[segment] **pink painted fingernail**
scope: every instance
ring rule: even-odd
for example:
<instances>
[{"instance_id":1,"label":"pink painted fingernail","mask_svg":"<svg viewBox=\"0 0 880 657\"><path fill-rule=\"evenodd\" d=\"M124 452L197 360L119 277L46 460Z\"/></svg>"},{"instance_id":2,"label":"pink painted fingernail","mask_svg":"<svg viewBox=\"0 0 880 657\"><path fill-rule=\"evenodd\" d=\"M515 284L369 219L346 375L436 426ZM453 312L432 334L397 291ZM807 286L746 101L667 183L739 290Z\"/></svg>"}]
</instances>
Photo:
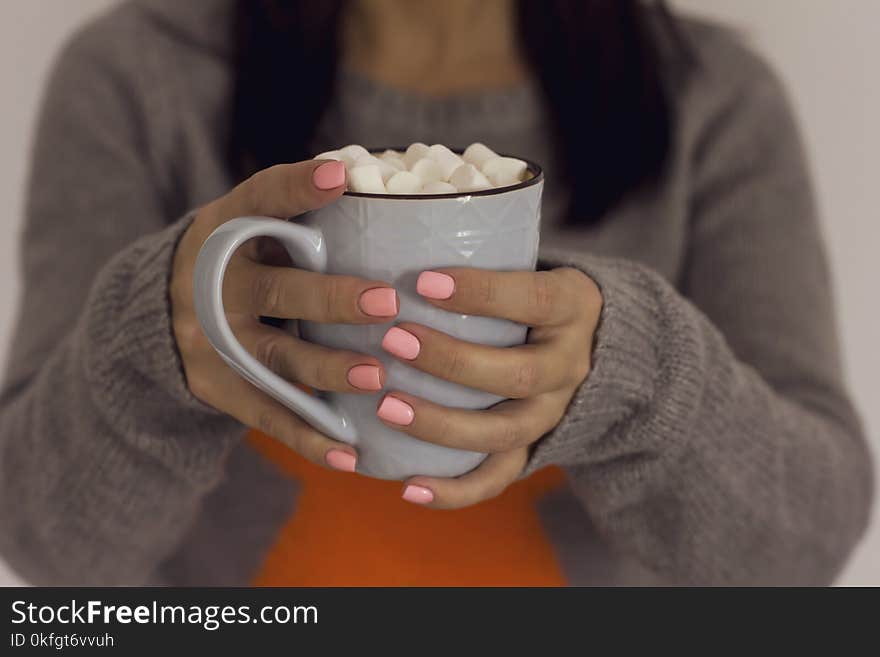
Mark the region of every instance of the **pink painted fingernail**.
<instances>
[{"instance_id":1,"label":"pink painted fingernail","mask_svg":"<svg viewBox=\"0 0 880 657\"><path fill-rule=\"evenodd\" d=\"M377 416L385 421L402 426L408 426L414 421L414 410L410 405L396 398L392 397L386 395L382 400L377 410Z\"/></svg>"},{"instance_id":2,"label":"pink painted fingernail","mask_svg":"<svg viewBox=\"0 0 880 657\"><path fill-rule=\"evenodd\" d=\"M407 360L412 360L417 357L420 351L420 343L416 336L409 332L398 327L392 327L386 333L382 341L382 348L394 355Z\"/></svg>"},{"instance_id":3,"label":"pink painted fingernail","mask_svg":"<svg viewBox=\"0 0 880 657\"><path fill-rule=\"evenodd\" d=\"M416 287L417 292L422 296L432 299L444 300L450 298L454 292L455 284L454 279L449 275L437 272L429 271L424 271L419 276L417 280Z\"/></svg>"},{"instance_id":4,"label":"pink painted fingernail","mask_svg":"<svg viewBox=\"0 0 880 657\"><path fill-rule=\"evenodd\" d=\"M350 453L339 449L330 449L325 455L325 461L327 465L335 469L346 472L355 472L356 464L356 457Z\"/></svg>"},{"instance_id":5,"label":"pink painted fingernail","mask_svg":"<svg viewBox=\"0 0 880 657\"><path fill-rule=\"evenodd\" d=\"M358 365L351 368L347 374L347 381L353 386L362 390L375 391L382 389L381 375L381 371L379 367L371 365Z\"/></svg>"},{"instance_id":6,"label":"pink painted fingernail","mask_svg":"<svg viewBox=\"0 0 880 657\"><path fill-rule=\"evenodd\" d=\"M407 485L401 497L406 501L417 504L427 504L433 501L434 495L432 491L425 487L414 485Z\"/></svg>"},{"instance_id":7,"label":"pink painted fingernail","mask_svg":"<svg viewBox=\"0 0 880 657\"><path fill-rule=\"evenodd\" d=\"M364 313L371 316L380 317L392 317L396 315L399 308L396 291L392 288L384 287L386 288L372 288L362 293L359 299L359 306Z\"/></svg>"},{"instance_id":8,"label":"pink painted fingernail","mask_svg":"<svg viewBox=\"0 0 880 657\"><path fill-rule=\"evenodd\" d=\"M323 164L314 169L312 176L312 181L315 187L320 190L330 190L345 184L345 166L343 162L339 161L331 161Z\"/></svg>"}]
</instances>

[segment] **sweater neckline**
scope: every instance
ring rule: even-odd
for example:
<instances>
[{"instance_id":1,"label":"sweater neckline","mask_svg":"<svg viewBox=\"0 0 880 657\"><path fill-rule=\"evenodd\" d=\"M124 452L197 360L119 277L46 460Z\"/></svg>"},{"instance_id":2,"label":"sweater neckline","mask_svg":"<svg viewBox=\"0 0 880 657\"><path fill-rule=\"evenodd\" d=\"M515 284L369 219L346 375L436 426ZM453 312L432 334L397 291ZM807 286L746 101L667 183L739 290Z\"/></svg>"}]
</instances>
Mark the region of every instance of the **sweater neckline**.
<instances>
[{"instance_id":1,"label":"sweater neckline","mask_svg":"<svg viewBox=\"0 0 880 657\"><path fill-rule=\"evenodd\" d=\"M490 119L514 113L522 116L538 106L539 91L534 80L528 79L511 86L469 91L461 91L441 96L430 95L400 88L384 83L352 69L343 67L337 72L337 85L339 97L361 104L364 109L371 106L379 110L393 111L400 116L448 115L469 116L472 120L481 117Z\"/></svg>"}]
</instances>

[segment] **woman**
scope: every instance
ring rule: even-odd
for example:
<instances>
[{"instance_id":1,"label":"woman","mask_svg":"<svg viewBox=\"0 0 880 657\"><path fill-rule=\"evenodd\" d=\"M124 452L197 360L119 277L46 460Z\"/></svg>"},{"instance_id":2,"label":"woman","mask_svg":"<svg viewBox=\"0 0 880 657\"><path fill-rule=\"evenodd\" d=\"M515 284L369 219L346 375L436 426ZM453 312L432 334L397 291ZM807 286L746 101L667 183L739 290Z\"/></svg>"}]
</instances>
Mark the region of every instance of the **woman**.
<instances>
[{"instance_id":1,"label":"woman","mask_svg":"<svg viewBox=\"0 0 880 657\"><path fill-rule=\"evenodd\" d=\"M124 4L77 34L58 61L39 124L23 247L25 293L2 402L2 554L25 578L40 584L316 584L822 584L832 582L866 526L872 482L866 444L842 383L827 269L801 146L781 87L763 63L719 28L670 18L664 8L619 1L410 3L406 0L353 0L347 3L140 0ZM511 318L532 325L528 346L503 351L471 346L420 326L405 326L421 348L409 366L515 399L467 416L389 389L408 417L379 412L385 421L420 439L492 452L485 464L457 480L415 478L401 485L353 475L357 450L321 435L238 377L212 352L193 317L190 276L200 244L219 223L244 214L289 217L333 201L344 191L344 173L336 163L309 160L309 154L351 143L382 146L419 141L464 145L476 141L547 164L540 272L448 271L430 302L451 310ZM290 380L320 389L373 392L384 376L379 360L320 348L286 335L259 317L394 324L393 282L323 276L288 268L265 243L238 255L227 276L226 303L238 336L255 355Z\"/></svg>"}]
</instances>

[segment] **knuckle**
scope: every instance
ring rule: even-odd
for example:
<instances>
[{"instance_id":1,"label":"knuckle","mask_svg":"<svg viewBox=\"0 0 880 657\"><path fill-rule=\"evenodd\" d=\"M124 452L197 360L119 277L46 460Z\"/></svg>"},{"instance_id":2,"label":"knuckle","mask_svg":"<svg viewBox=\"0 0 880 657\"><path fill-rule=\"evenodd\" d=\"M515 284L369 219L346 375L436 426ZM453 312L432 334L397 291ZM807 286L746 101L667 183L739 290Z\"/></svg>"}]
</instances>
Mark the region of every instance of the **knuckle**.
<instances>
[{"instance_id":1,"label":"knuckle","mask_svg":"<svg viewBox=\"0 0 880 657\"><path fill-rule=\"evenodd\" d=\"M563 279L567 281L575 288L585 293L590 294L599 291L594 281L580 270L573 267L564 267L557 270Z\"/></svg>"},{"instance_id":2,"label":"knuckle","mask_svg":"<svg viewBox=\"0 0 880 657\"><path fill-rule=\"evenodd\" d=\"M294 208L310 205L314 194L312 185L306 182L309 178L302 167L289 164L283 164L273 167L278 178L280 190L287 207Z\"/></svg>"},{"instance_id":3,"label":"knuckle","mask_svg":"<svg viewBox=\"0 0 880 657\"><path fill-rule=\"evenodd\" d=\"M539 373L537 365L533 362L524 362L515 367L510 377L510 397L515 398L525 398L531 396L536 389L539 379Z\"/></svg>"},{"instance_id":4,"label":"knuckle","mask_svg":"<svg viewBox=\"0 0 880 657\"><path fill-rule=\"evenodd\" d=\"M525 443L525 432L523 423L513 420L511 417L504 422L500 432L501 447L505 450L511 449Z\"/></svg>"},{"instance_id":5,"label":"knuckle","mask_svg":"<svg viewBox=\"0 0 880 657\"><path fill-rule=\"evenodd\" d=\"M536 313L543 314L554 308L559 299L559 289L558 278L552 275L551 272L537 272L533 280L533 284L529 290L528 301L530 305Z\"/></svg>"},{"instance_id":6,"label":"knuckle","mask_svg":"<svg viewBox=\"0 0 880 657\"><path fill-rule=\"evenodd\" d=\"M212 383L210 377L206 377L197 372L185 372L188 386L190 392L195 398L204 403L209 404L212 393Z\"/></svg>"},{"instance_id":7,"label":"knuckle","mask_svg":"<svg viewBox=\"0 0 880 657\"><path fill-rule=\"evenodd\" d=\"M495 276L490 275L480 276L475 292L478 301L488 306L492 305L496 302L498 295L497 281Z\"/></svg>"},{"instance_id":8,"label":"knuckle","mask_svg":"<svg viewBox=\"0 0 880 657\"><path fill-rule=\"evenodd\" d=\"M173 327L175 335L175 340L179 350L183 356L199 352L207 348L209 345L208 339L198 321L193 318L179 320L174 322Z\"/></svg>"},{"instance_id":9,"label":"knuckle","mask_svg":"<svg viewBox=\"0 0 880 657\"><path fill-rule=\"evenodd\" d=\"M578 282L585 277L583 273L579 270L573 267L567 266L565 267L561 267L555 270L559 276L563 277L574 282Z\"/></svg>"},{"instance_id":10,"label":"knuckle","mask_svg":"<svg viewBox=\"0 0 880 657\"><path fill-rule=\"evenodd\" d=\"M572 360L573 366L569 368L569 377L567 382L569 386L575 388L581 385L586 379L591 369L592 361L589 349L584 349L582 352L577 354Z\"/></svg>"},{"instance_id":11,"label":"knuckle","mask_svg":"<svg viewBox=\"0 0 880 657\"><path fill-rule=\"evenodd\" d=\"M237 192L242 202L242 206L246 208L257 208L259 205L261 190L264 186L267 175L264 169L253 174L239 185Z\"/></svg>"},{"instance_id":12,"label":"knuckle","mask_svg":"<svg viewBox=\"0 0 880 657\"><path fill-rule=\"evenodd\" d=\"M343 314L340 307L341 300L343 295L342 282L338 277L332 276L327 276L324 281L323 289L319 288L323 301L324 306L323 311L326 318L331 321L341 319Z\"/></svg>"},{"instance_id":13,"label":"knuckle","mask_svg":"<svg viewBox=\"0 0 880 657\"><path fill-rule=\"evenodd\" d=\"M584 312L597 318L602 306L602 296L598 286L594 280L576 268L566 267L556 271L570 285L571 297L576 301L574 310Z\"/></svg>"},{"instance_id":14,"label":"knuckle","mask_svg":"<svg viewBox=\"0 0 880 657\"><path fill-rule=\"evenodd\" d=\"M267 435L277 438L281 438L279 431L279 424L276 412L271 408L265 407L258 410L255 420L255 427L261 432Z\"/></svg>"},{"instance_id":15,"label":"knuckle","mask_svg":"<svg viewBox=\"0 0 880 657\"><path fill-rule=\"evenodd\" d=\"M336 377L334 377L332 372L333 368L330 360L323 358L317 358L312 362L310 370L311 378L310 384L317 389L327 391L336 389Z\"/></svg>"},{"instance_id":16,"label":"knuckle","mask_svg":"<svg viewBox=\"0 0 880 657\"><path fill-rule=\"evenodd\" d=\"M288 202L296 203L302 197L303 187L301 180L301 176L297 175L298 173L297 169L288 166L281 168L284 165L280 165L278 172L281 178L285 196Z\"/></svg>"},{"instance_id":17,"label":"knuckle","mask_svg":"<svg viewBox=\"0 0 880 657\"><path fill-rule=\"evenodd\" d=\"M467 368L468 360L461 351L455 348L450 348L443 351L440 360L440 366L443 377L453 381L459 380Z\"/></svg>"},{"instance_id":18,"label":"knuckle","mask_svg":"<svg viewBox=\"0 0 880 657\"><path fill-rule=\"evenodd\" d=\"M433 430L437 436L446 436L455 435L459 433L453 425L451 418L451 414L447 413L437 413L435 418L432 423L433 425Z\"/></svg>"},{"instance_id":19,"label":"knuckle","mask_svg":"<svg viewBox=\"0 0 880 657\"><path fill-rule=\"evenodd\" d=\"M255 357L268 368L278 374L282 374L284 369L285 362L283 350L277 337L272 335L266 335L260 337L254 345Z\"/></svg>"},{"instance_id":20,"label":"knuckle","mask_svg":"<svg viewBox=\"0 0 880 657\"><path fill-rule=\"evenodd\" d=\"M282 308L285 290L285 281L281 271L275 268L267 268L255 277L253 295L259 305L261 314L272 316L272 315L279 314Z\"/></svg>"},{"instance_id":21,"label":"knuckle","mask_svg":"<svg viewBox=\"0 0 880 657\"><path fill-rule=\"evenodd\" d=\"M193 241L200 246L207 238L212 231L223 222L224 215L221 210L223 204L227 201L228 193L227 195L214 200L204 206L198 210L191 224L184 235L185 239L188 235L192 235Z\"/></svg>"},{"instance_id":22,"label":"knuckle","mask_svg":"<svg viewBox=\"0 0 880 657\"><path fill-rule=\"evenodd\" d=\"M188 266L183 270L177 273L172 278L169 285L169 296L173 307L192 307L193 303L193 277L191 268Z\"/></svg>"}]
</instances>

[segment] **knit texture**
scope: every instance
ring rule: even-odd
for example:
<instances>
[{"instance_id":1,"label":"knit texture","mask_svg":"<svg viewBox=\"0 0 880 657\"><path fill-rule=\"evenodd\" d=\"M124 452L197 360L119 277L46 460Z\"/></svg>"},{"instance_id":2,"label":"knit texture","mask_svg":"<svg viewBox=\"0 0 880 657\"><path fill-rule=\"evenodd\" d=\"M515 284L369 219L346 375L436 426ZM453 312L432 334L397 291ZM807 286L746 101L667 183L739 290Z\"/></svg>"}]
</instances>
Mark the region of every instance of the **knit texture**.
<instances>
[{"instance_id":1,"label":"knit texture","mask_svg":"<svg viewBox=\"0 0 880 657\"><path fill-rule=\"evenodd\" d=\"M547 500L546 523L570 583L817 584L832 582L866 526L872 489L870 461L860 424L843 387L827 264L800 142L783 89L764 63L721 29L686 20L681 24L698 61L675 99L676 131L674 149L660 183L633 195L594 228L564 227L559 220L569 190L554 181L555 160L541 99L534 86L431 100L391 89L346 72L316 138L315 151L352 142L381 146L419 141L464 144L478 140L546 164L547 176L541 267L576 266L596 281L605 299L590 371L560 424L534 446L525 475L553 463L569 474L565 499ZM239 445L245 427L194 399L187 388L170 326L168 283L174 248L196 209L234 185L222 159L230 107L229 0L144 0L123 4L81 30L60 54L43 103L34 150L21 254L24 290L0 404L0 551L25 579L42 584L245 583L295 499L291 486Z\"/></svg>"}]
</instances>

